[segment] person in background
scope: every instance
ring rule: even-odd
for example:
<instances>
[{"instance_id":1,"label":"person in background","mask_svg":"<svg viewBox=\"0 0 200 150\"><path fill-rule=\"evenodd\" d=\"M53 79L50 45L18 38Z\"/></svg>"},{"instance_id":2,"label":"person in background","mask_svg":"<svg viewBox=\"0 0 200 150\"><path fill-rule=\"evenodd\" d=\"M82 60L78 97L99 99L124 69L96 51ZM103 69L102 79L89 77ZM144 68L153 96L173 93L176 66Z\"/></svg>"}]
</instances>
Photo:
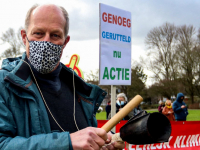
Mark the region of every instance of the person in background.
<instances>
[{"instance_id":1,"label":"person in background","mask_svg":"<svg viewBox=\"0 0 200 150\"><path fill-rule=\"evenodd\" d=\"M162 111L162 115L163 113L169 120L170 121L175 121L174 112L172 108L171 100L166 100L165 105L165 106Z\"/></svg>"},{"instance_id":2,"label":"person in background","mask_svg":"<svg viewBox=\"0 0 200 150\"><path fill-rule=\"evenodd\" d=\"M116 113L122 109L127 103L127 98L125 94L124 93L120 93L117 95L116 106ZM123 120L129 120L130 119L128 115L126 116L125 116Z\"/></svg>"},{"instance_id":3,"label":"person in background","mask_svg":"<svg viewBox=\"0 0 200 150\"><path fill-rule=\"evenodd\" d=\"M140 106L140 104L135 108L128 114L129 118L129 119L135 116L142 111L142 108Z\"/></svg>"},{"instance_id":4,"label":"person in background","mask_svg":"<svg viewBox=\"0 0 200 150\"><path fill-rule=\"evenodd\" d=\"M106 107L106 118L108 121L108 115L110 114L111 110L111 101L109 100Z\"/></svg>"},{"instance_id":5,"label":"person in background","mask_svg":"<svg viewBox=\"0 0 200 150\"><path fill-rule=\"evenodd\" d=\"M139 104L137 107L133 109L134 115L135 116L142 111L142 109Z\"/></svg>"},{"instance_id":6,"label":"person in background","mask_svg":"<svg viewBox=\"0 0 200 150\"><path fill-rule=\"evenodd\" d=\"M164 104L162 100L159 101L158 111L161 113L162 113L162 111L165 105Z\"/></svg>"},{"instance_id":7,"label":"person in background","mask_svg":"<svg viewBox=\"0 0 200 150\"><path fill-rule=\"evenodd\" d=\"M178 93L177 96L176 101L173 102L173 106L172 106L175 116L175 120L178 121L186 121L187 116L188 114L188 110L186 105L184 101L183 103L184 98L184 94L182 93Z\"/></svg>"},{"instance_id":8,"label":"person in background","mask_svg":"<svg viewBox=\"0 0 200 150\"><path fill-rule=\"evenodd\" d=\"M97 122L95 115L106 94L107 93L95 85L87 83L78 76L72 69L68 68L60 62L63 51L70 39L68 34L69 24L69 19L67 11L62 7L52 4L47 4L43 5L35 5L30 8L26 16L25 23L25 28L21 30L21 37L26 49L22 56L14 58L8 58L3 60L0 72L0 150L57 150L104 149L116 150L124 148L124 142L116 142L111 143L112 133L106 133L106 131L97 127Z\"/></svg>"}]
</instances>

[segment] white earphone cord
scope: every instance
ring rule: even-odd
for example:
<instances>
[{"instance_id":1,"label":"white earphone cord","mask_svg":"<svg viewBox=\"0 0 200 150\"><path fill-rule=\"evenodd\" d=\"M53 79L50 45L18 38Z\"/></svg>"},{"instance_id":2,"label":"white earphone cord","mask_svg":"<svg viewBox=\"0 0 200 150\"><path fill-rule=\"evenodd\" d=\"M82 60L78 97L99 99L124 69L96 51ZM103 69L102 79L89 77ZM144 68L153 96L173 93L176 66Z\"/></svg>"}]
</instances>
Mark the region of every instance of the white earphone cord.
<instances>
[{"instance_id":1,"label":"white earphone cord","mask_svg":"<svg viewBox=\"0 0 200 150\"><path fill-rule=\"evenodd\" d=\"M53 119L60 129L64 132L66 131L60 126L60 125L55 118L51 112L46 102L40 89L36 79L30 65L25 61L21 59L22 61L26 63L29 67L33 76L36 83L38 89L40 93L45 105ZM75 115L75 91L74 76L74 70L73 73L73 82L74 96L74 110L73 117L74 115L74 120L77 130L79 130L78 126L76 122Z\"/></svg>"},{"instance_id":2,"label":"white earphone cord","mask_svg":"<svg viewBox=\"0 0 200 150\"><path fill-rule=\"evenodd\" d=\"M77 130L79 130L78 126L76 122L75 113L75 88L74 75L74 70L73 72L73 83L74 97L74 115L73 113L74 118L74 122L76 126Z\"/></svg>"}]
</instances>

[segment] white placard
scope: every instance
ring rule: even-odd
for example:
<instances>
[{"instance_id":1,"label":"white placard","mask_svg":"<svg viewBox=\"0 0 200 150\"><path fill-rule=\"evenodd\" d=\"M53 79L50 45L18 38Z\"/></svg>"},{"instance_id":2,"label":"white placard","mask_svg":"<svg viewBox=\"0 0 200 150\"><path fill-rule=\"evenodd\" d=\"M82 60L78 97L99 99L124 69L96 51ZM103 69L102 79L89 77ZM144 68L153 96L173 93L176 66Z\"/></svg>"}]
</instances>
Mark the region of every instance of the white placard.
<instances>
[{"instance_id":1,"label":"white placard","mask_svg":"<svg viewBox=\"0 0 200 150\"><path fill-rule=\"evenodd\" d=\"M100 47L99 56L100 64L99 62L100 67L99 76L99 84L102 85L131 85L131 13L127 11L116 8L100 3L99 7L100 9L100 38L99 36L100 42Z\"/></svg>"}]
</instances>

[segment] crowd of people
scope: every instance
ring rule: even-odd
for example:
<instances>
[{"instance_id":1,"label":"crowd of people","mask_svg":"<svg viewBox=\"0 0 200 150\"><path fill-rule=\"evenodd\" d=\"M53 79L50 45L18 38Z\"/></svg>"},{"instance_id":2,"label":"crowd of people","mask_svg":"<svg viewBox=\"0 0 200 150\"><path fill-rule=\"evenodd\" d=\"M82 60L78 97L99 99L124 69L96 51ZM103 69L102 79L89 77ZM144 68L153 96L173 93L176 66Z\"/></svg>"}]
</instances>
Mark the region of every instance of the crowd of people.
<instances>
[{"instance_id":1,"label":"crowd of people","mask_svg":"<svg viewBox=\"0 0 200 150\"><path fill-rule=\"evenodd\" d=\"M172 101L168 99L164 102L165 101L159 100L159 102L158 111L164 115L171 121L186 121L188 113L188 111L186 103L184 101L184 97L185 97L183 93L178 93L175 101L172 104ZM118 112L128 103L126 95L124 93L120 93L117 95L116 104L116 113ZM136 115L143 110L142 109L139 104L138 106L131 111L128 115L123 118L123 120L128 120L132 117ZM111 117L111 102L110 99L106 107L106 119L110 119Z\"/></svg>"},{"instance_id":2,"label":"crowd of people","mask_svg":"<svg viewBox=\"0 0 200 150\"><path fill-rule=\"evenodd\" d=\"M178 93L176 99L173 103L173 105L171 101L172 100L167 99L165 102L165 105L164 103L161 99L159 102L158 111L163 114L171 121L186 121L188 113L188 111L186 103L184 101L184 94L182 93Z\"/></svg>"}]
</instances>

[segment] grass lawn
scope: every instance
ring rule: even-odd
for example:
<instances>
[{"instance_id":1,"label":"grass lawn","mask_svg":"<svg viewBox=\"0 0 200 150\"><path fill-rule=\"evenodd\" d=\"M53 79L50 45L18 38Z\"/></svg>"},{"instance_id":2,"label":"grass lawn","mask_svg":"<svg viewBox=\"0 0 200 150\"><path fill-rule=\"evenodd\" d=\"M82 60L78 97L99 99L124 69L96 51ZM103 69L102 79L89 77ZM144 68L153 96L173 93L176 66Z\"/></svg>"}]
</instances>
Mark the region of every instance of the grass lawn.
<instances>
[{"instance_id":1,"label":"grass lawn","mask_svg":"<svg viewBox=\"0 0 200 150\"><path fill-rule=\"evenodd\" d=\"M200 121L200 109L190 109L188 110L189 114L187 117L187 121ZM95 114L97 115L96 116L97 120L106 120L106 112L104 111L100 113ZM155 112L159 112L155 109L151 110L145 110L150 113Z\"/></svg>"},{"instance_id":2,"label":"grass lawn","mask_svg":"<svg viewBox=\"0 0 200 150\"><path fill-rule=\"evenodd\" d=\"M106 120L106 113L107 112L103 111L99 113L96 113L96 119L99 120Z\"/></svg>"}]
</instances>

